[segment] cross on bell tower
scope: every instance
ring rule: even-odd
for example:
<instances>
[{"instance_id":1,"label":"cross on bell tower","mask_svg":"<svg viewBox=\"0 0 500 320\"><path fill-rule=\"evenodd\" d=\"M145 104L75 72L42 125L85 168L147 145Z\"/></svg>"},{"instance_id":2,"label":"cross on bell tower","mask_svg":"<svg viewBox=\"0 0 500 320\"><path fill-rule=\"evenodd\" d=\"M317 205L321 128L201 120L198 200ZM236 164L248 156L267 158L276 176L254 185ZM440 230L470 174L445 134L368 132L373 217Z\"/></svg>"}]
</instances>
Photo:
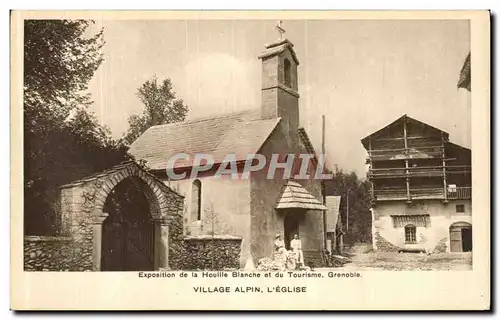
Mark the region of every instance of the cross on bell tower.
<instances>
[{"instance_id":1,"label":"cross on bell tower","mask_svg":"<svg viewBox=\"0 0 500 320\"><path fill-rule=\"evenodd\" d=\"M299 126L299 109L298 104L299 100L298 85L298 68L299 62L295 52L293 43L284 36L285 30L283 23L280 19L274 26L280 37L272 43L265 46L266 48L258 57L262 62L262 92L261 119L272 119L281 118L281 126L283 130L288 132L291 136L295 136Z\"/></svg>"},{"instance_id":2,"label":"cross on bell tower","mask_svg":"<svg viewBox=\"0 0 500 320\"><path fill-rule=\"evenodd\" d=\"M287 31L283 28L282 23L282 21L280 20L275 26L275 27L279 34L280 38L280 40L283 40L283 34Z\"/></svg>"}]
</instances>

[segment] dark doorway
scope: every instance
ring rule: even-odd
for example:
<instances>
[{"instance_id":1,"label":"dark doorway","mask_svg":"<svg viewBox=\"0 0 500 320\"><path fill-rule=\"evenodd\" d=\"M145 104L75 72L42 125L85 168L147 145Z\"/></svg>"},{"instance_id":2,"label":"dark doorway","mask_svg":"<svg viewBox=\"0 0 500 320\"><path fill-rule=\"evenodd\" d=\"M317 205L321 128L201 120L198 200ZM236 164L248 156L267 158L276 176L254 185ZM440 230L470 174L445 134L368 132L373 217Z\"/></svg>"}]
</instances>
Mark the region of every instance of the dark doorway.
<instances>
[{"instance_id":1,"label":"dark doorway","mask_svg":"<svg viewBox=\"0 0 500 320\"><path fill-rule=\"evenodd\" d=\"M299 234L300 213L299 215L295 210L291 210L285 213L284 222L284 236L285 246L287 250L290 250L290 242L295 234Z\"/></svg>"},{"instance_id":2,"label":"dark doorway","mask_svg":"<svg viewBox=\"0 0 500 320\"><path fill-rule=\"evenodd\" d=\"M154 252L153 248L154 242L154 226L152 222L148 200L144 193L144 188L149 187L138 179L128 178L116 186L110 194L107 199L103 210L109 214L103 224L102 237L101 271L148 271L154 269Z\"/></svg>"},{"instance_id":3,"label":"dark doorway","mask_svg":"<svg viewBox=\"0 0 500 320\"><path fill-rule=\"evenodd\" d=\"M461 232L462 236L462 246L463 252L471 252L472 250L472 229L470 228L462 228Z\"/></svg>"}]
</instances>

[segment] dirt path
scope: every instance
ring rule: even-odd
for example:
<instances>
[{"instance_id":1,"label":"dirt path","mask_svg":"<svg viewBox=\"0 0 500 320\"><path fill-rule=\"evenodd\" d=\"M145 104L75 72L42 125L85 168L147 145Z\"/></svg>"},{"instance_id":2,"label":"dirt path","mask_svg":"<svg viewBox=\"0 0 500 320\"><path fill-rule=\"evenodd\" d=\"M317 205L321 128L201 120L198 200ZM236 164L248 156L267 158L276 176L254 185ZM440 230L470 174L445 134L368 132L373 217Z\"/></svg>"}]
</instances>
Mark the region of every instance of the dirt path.
<instances>
[{"instance_id":1,"label":"dirt path","mask_svg":"<svg viewBox=\"0 0 500 320\"><path fill-rule=\"evenodd\" d=\"M472 270L472 253L443 253L427 255L428 254L412 253L373 252L370 246L363 244L354 246L345 251L345 255L351 259L351 262L338 269L345 270L371 271L378 270L408 271L415 270Z\"/></svg>"}]
</instances>

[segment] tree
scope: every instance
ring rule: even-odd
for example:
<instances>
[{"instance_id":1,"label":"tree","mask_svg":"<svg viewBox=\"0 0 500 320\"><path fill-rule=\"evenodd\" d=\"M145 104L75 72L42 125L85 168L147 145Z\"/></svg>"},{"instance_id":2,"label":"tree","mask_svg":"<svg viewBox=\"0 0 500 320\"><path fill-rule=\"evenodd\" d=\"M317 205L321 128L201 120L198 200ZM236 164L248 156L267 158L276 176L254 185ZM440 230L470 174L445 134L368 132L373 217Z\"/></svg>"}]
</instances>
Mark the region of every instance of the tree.
<instances>
[{"instance_id":1,"label":"tree","mask_svg":"<svg viewBox=\"0 0 500 320\"><path fill-rule=\"evenodd\" d=\"M72 109L92 104L90 95L85 93L88 87L88 83L102 62L103 57L100 51L104 44L103 35L103 29L89 38L83 36L93 21L87 20L26 20L24 28L24 107L29 112L33 112L35 108L39 111L48 111L58 118L66 118Z\"/></svg>"},{"instance_id":2,"label":"tree","mask_svg":"<svg viewBox=\"0 0 500 320\"><path fill-rule=\"evenodd\" d=\"M85 91L91 78L103 60L100 50L103 45L103 29L89 37L84 37L93 21L47 20L27 20L25 23L24 44L24 209L25 233L38 235L51 234L54 230L58 187L114 165L127 159L126 147L119 141L111 139L107 128L100 125L95 117L86 111L86 107L92 103L91 97Z\"/></svg>"},{"instance_id":3,"label":"tree","mask_svg":"<svg viewBox=\"0 0 500 320\"><path fill-rule=\"evenodd\" d=\"M173 90L172 84L169 78L164 79L160 84L155 74L152 79L147 81L138 88L137 95L145 107L141 115L134 115L128 118L129 128L125 136L125 140L130 144L134 141L151 126L184 121L188 112L188 108L184 103L182 99L177 99L176 94Z\"/></svg>"}]
</instances>

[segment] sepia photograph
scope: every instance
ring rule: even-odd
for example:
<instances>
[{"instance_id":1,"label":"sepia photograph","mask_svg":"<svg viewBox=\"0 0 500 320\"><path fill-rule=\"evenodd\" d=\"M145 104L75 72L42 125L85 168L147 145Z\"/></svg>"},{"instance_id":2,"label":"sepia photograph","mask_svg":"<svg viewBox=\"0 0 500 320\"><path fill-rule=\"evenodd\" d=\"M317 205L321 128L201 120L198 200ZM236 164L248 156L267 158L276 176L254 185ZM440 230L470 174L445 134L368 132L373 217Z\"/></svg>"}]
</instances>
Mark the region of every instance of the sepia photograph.
<instances>
[{"instance_id":1,"label":"sepia photograph","mask_svg":"<svg viewBox=\"0 0 500 320\"><path fill-rule=\"evenodd\" d=\"M281 15L230 18L230 12L217 18L132 15L124 20L118 13L74 16L30 14L15 18L20 81L19 100L20 160L19 193L22 211L11 214L18 223L23 252L12 252L22 263L21 273L33 277L100 273L112 276L118 272L152 282L187 276L191 294L253 293L308 295L312 287L292 282L296 279L311 281L355 281L379 270L388 276L433 276L435 270L450 276L477 272L476 257L489 258L489 243L478 240L485 224L475 227L477 219L489 218L489 203L473 201L473 195L489 190L489 181L477 181L473 155L490 155L482 144L474 144L473 109L487 108L473 105L472 93L485 91L471 80L473 56L482 52L473 49L471 19L459 16L407 18L336 18ZM275 277L273 285L236 286L239 281L269 277ZM230 285L202 283L224 277ZM488 21L487 11L478 16ZM487 189L476 190L477 182Z\"/></svg>"}]
</instances>

